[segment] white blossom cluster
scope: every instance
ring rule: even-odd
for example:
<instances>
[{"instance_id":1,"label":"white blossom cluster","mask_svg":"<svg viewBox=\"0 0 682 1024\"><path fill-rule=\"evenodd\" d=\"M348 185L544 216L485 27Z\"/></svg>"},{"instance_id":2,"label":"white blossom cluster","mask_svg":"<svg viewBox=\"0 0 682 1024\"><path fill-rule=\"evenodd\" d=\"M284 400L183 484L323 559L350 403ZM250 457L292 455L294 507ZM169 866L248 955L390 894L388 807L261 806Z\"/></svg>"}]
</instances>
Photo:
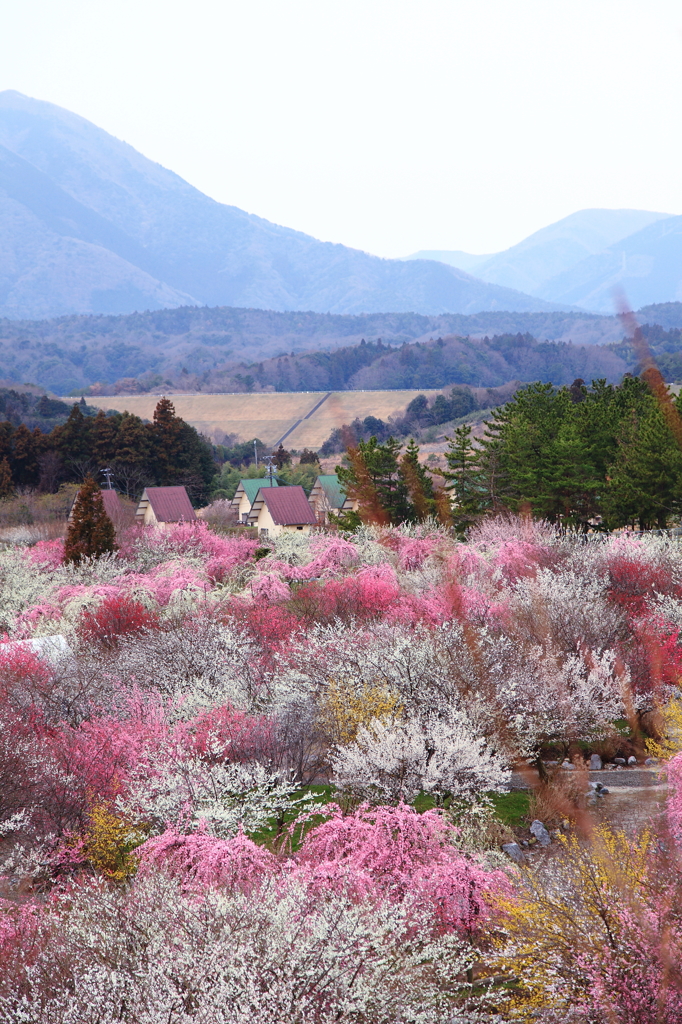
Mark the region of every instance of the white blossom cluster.
<instances>
[{"instance_id":1,"label":"white blossom cluster","mask_svg":"<svg viewBox=\"0 0 682 1024\"><path fill-rule=\"evenodd\" d=\"M0 982L0 1024L97 1024L119 1021L129 1024L335 1024L443 1024L447 1021L469 1024L482 1020L471 993L457 980L473 963L473 949L453 934L437 939L420 936L419 908L350 900L342 895L317 899L302 885L265 885L251 896L214 890L197 897L161 874L139 878L130 890L93 886L65 902L64 915L52 914L60 938L31 952L18 970L13 992Z\"/></svg>"}]
</instances>

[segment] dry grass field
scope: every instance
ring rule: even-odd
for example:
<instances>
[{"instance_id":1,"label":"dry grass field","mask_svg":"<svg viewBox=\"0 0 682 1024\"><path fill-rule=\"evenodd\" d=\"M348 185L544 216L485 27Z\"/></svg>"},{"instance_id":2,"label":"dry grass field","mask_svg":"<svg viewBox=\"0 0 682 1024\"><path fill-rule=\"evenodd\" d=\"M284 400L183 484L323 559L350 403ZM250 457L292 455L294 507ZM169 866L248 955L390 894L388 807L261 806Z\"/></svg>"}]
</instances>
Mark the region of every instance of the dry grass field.
<instances>
[{"instance_id":1,"label":"dry grass field","mask_svg":"<svg viewBox=\"0 0 682 1024\"><path fill-rule=\"evenodd\" d=\"M274 445L285 435L285 446L300 449L304 447L317 448L326 440L333 428L370 415L386 420L391 415L401 412L417 394L436 395L439 390L388 390L380 391L301 392L288 393L171 395L177 414L200 431L220 443L226 434L237 434L242 441L257 437L267 445ZM148 395L90 397L88 403L107 410L127 411L150 420L160 395Z\"/></svg>"}]
</instances>

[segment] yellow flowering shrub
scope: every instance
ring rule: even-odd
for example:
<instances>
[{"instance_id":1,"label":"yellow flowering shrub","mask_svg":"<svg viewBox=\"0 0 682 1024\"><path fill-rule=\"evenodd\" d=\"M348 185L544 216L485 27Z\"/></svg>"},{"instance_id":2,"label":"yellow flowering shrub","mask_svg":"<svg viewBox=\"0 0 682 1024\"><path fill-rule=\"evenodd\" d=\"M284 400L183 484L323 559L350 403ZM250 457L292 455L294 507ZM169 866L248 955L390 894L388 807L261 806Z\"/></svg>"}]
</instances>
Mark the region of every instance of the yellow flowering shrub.
<instances>
[{"instance_id":1,"label":"yellow flowering shrub","mask_svg":"<svg viewBox=\"0 0 682 1024\"><path fill-rule=\"evenodd\" d=\"M554 1010L557 1014L566 1013L583 996L587 982L582 962L598 962L604 947L617 944L622 920L618 913L641 890L646 878L652 835L646 832L635 842L605 826L598 826L588 842L573 835L559 837L563 848L537 866L520 870L515 895L503 903L504 923L495 940L496 948L492 963L494 972L517 978L516 984L497 996L496 1001L506 1020L531 1024L541 1011Z\"/></svg>"},{"instance_id":2,"label":"yellow flowering shrub","mask_svg":"<svg viewBox=\"0 0 682 1024\"><path fill-rule=\"evenodd\" d=\"M646 739L646 748L649 755L665 761L670 759L682 750L682 699L674 696L665 707L660 710L664 723L664 737L660 740Z\"/></svg>"},{"instance_id":3,"label":"yellow flowering shrub","mask_svg":"<svg viewBox=\"0 0 682 1024\"><path fill-rule=\"evenodd\" d=\"M95 871L114 881L124 881L137 871L137 859L133 851L147 837L141 829L132 827L126 819L113 813L105 804L101 803L94 806L89 815L88 826L83 837L82 853Z\"/></svg>"},{"instance_id":4,"label":"yellow flowering shrub","mask_svg":"<svg viewBox=\"0 0 682 1024\"><path fill-rule=\"evenodd\" d=\"M321 705L322 718L326 729L334 743L345 745L354 741L361 726L368 726L376 720L386 722L401 715L403 709L398 695L384 684L379 683L372 685L367 684L357 687L349 683L342 683L331 679Z\"/></svg>"}]
</instances>

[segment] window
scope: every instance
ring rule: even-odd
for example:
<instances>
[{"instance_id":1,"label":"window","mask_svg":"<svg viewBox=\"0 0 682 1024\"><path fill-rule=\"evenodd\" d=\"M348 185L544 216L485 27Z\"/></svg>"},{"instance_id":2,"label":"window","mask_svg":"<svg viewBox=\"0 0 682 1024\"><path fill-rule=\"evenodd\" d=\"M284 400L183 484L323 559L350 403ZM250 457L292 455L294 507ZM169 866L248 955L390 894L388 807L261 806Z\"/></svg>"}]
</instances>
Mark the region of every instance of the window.
<instances>
[{"instance_id":1,"label":"window","mask_svg":"<svg viewBox=\"0 0 682 1024\"><path fill-rule=\"evenodd\" d=\"M302 531L303 530L303 526L298 526L297 529L298 530Z\"/></svg>"},{"instance_id":2,"label":"window","mask_svg":"<svg viewBox=\"0 0 682 1024\"><path fill-rule=\"evenodd\" d=\"M269 532L267 528L261 528L260 531L260 538L265 540L268 539L268 534Z\"/></svg>"}]
</instances>

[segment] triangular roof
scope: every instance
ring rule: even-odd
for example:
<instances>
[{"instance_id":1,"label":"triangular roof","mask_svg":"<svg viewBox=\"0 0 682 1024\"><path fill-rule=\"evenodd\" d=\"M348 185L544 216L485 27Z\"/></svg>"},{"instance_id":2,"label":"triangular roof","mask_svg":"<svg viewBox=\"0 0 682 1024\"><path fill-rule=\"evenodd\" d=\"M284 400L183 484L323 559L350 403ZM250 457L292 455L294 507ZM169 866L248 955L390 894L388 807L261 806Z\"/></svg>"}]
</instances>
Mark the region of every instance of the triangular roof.
<instances>
[{"instance_id":1,"label":"triangular roof","mask_svg":"<svg viewBox=\"0 0 682 1024\"><path fill-rule=\"evenodd\" d=\"M110 518L115 521L115 517L119 515L122 509L118 492L113 489L106 488L101 491L103 503L105 511Z\"/></svg>"},{"instance_id":2,"label":"triangular roof","mask_svg":"<svg viewBox=\"0 0 682 1024\"><path fill-rule=\"evenodd\" d=\"M116 520L121 513L122 509L118 492L113 489L106 488L101 490L104 509L109 518L116 524ZM69 523L73 518L73 512L76 501L80 493L80 489L76 495L70 509L69 516Z\"/></svg>"},{"instance_id":3,"label":"triangular roof","mask_svg":"<svg viewBox=\"0 0 682 1024\"><path fill-rule=\"evenodd\" d=\"M265 505L268 509L274 523L281 526L294 525L316 525L317 520L301 485L273 488L261 487L251 509L250 520L256 521L260 509Z\"/></svg>"},{"instance_id":4,"label":"triangular roof","mask_svg":"<svg viewBox=\"0 0 682 1024\"><path fill-rule=\"evenodd\" d=\"M258 492L261 487L278 487L279 485L277 480L273 478L249 478L240 480L234 499L238 499L240 489L245 493L251 505L255 500Z\"/></svg>"},{"instance_id":5,"label":"triangular roof","mask_svg":"<svg viewBox=\"0 0 682 1024\"><path fill-rule=\"evenodd\" d=\"M158 522L194 521L197 517L186 490L185 486L167 486L165 487L147 487L144 491L140 503L148 500Z\"/></svg>"},{"instance_id":6,"label":"triangular roof","mask_svg":"<svg viewBox=\"0 0 682 1024\"><path fill-rule=\"evenodd\" d=\"M323 474L317 476L311 497L312 499L314 490L319 486L323 491L331 509L342 509L346 496L338 478L337 474Z\"/></svg>"}]
</instances>

